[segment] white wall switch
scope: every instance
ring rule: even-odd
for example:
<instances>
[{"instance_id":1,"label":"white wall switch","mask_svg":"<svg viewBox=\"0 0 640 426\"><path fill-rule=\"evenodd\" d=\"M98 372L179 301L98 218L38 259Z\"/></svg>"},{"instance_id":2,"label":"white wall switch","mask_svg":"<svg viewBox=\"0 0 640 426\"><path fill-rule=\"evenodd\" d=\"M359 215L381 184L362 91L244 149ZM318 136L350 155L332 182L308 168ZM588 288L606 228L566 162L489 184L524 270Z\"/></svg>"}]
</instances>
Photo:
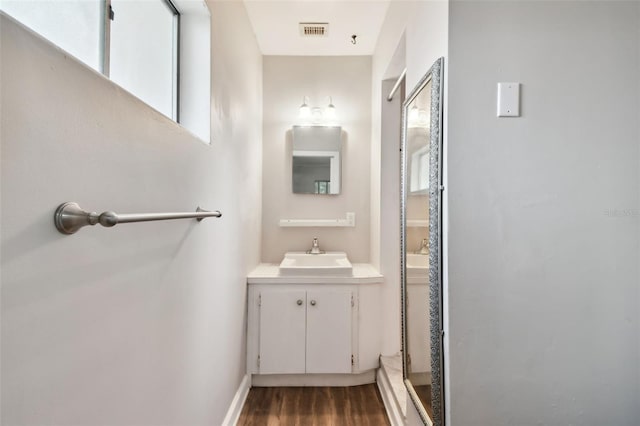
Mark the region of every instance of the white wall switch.
<instances>
[{"instance_id":1,"label":"white wall switch","mask_svg":"<svg viewBox=\"0 0 640 426\"><path fill-rule=\"evenodd\" d=\"M501 82L503 83L498 83L497 117L520 117L520 83L514 82Z\"/></svg>"},{"instance_id":2,"label":"white wall switch","mask_svg":"<svg viewBox=\"0 0 640 426\"><path fill-rule=\"evenodd\" d=\"M355 227L355 223L356 217L355 212L347 212L346 215L346 219L348 226L353 227Z\"/></svg>"}]
</instances>

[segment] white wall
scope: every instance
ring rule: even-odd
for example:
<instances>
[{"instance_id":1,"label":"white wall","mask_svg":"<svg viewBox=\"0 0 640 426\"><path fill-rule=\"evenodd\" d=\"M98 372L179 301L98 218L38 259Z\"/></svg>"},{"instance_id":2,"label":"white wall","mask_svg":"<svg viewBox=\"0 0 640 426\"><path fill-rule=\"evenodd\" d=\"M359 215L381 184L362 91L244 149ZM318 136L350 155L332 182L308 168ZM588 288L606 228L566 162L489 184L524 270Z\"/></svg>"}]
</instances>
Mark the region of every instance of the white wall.
<instances>
[{"instance_id":1,"label":"white wall","mask_svg":"<svg viewBox=\"0 0 640 426\"><path fill-rule=\"evenodd\" d=\"M264 62L263 189L262 260L266 262L280 262L286 251L303 251L310 248L313 237L318 237L321 249L329 251L345 251L352 262L369 262L369 237L370 201L369 197L371 110L371 58L366 56L319 57L264 56ZM330 95L337 110L337 120L343 131L342 166L342 179L340 195L324 196L292 193L291 172L291 127L298 122L298 110L304 96L309 96L309 106L326 107ZM346 212L356 212L356 228L280 228L279 219L337 219L345 217Z\"/></svg>"},{"instance_id":2,"label":"white wall","mask_svg":"<svg viewBox=\"0 0 640 426\"><path fill-rule=\"evenodd\" d=\"M636 2L451 2L450 25L448 159L450 228L449 273L450 323L450 425L538 425L585 424L632 425L640 419L639 287L638 254L640 67L640 4ZM522 82L522 118L496 119L496 83L500 81ZM615 213L616 208L632 214Z\"/></svg>"},{"instance_id":3,"label":"white wall","mask_svg":"<svg viewBox=\"0 0 640 426\"><path fill-rule=\"evenodd\" d=\"M397 80L389 79L382 82L383 101L380 103L382 118L380 134L383 144L378 144L382 152L377 153L377 161L379 166L381 157L385 159L384 167L378 167L380 175L378 179L371 182L379 185L379 193L377 197L381 201L377 207L372 204L372 210L377 211L382 228L377 229L378 252L380 257L378 265L385 278L381 291L384 295L383 304L380 308L382 316L381 340L383 344L380 352L385 355L392 355L399 352L401 343L401 324L400 307L401 303L400 280L400 240L401 236L400 221L400 150L401 108L404 96L404 85L400 87L391 102L386 101L386 97ZM383 253L379 253L383 246Z\"/></svg>"},{"instance_id":4,"label":"white wall","mask_svg":"<svg viewBox=\"0 0 640 426\"><path fill-rule=\"evenodd\" d=\"M400 132L394 138L390 129L383 133L381 119L382 104L388 94L381 91L381 82L398 76L403 68L407 67L406 92L410 92L437 59L447 54L448 1L417 2L413 1L392 1L381 31L372 60L372 117L371 204L372 208L371 219L371 262L378 266L385 277L381 310L384 319L383 340L383 355L391 355L400 351L400 280L399 213L400 209L399 188L400 183L399 168ZM386 116L393 120L385 111Z\"/></svg>"},{"instance_id":5,"label":"white wall","mask_svg":"<svg viewBox=\"0 0 640 426\"><path fill-rule=\"evenodd\" d=\"M3 17L1 21L2 257L2 389L2 424L219 425L245 372L245 273L259 262L262 148L261 137L262 80L261 57L241 2L211 2L213 145L208 145L63 52ZM52 215L58 203L73 200L94 211L147 212L192 210L199 206L224 212L221 219L127 224L111 228L86 228L71 237L60 234L53 228Z\"/></svg>"}]
</instances>

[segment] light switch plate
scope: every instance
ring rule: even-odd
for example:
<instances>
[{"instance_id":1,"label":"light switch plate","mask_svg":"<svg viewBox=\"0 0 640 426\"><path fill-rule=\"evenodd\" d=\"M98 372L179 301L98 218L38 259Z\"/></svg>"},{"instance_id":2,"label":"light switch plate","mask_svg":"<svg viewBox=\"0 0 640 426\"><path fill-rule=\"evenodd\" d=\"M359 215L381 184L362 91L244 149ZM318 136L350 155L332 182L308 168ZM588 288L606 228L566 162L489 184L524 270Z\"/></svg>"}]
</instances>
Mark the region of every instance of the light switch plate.
<instances>
[{"instance_id":1,"label":"light switch plate","mask_svg":"<svg viewBox=\"0 0 640 426\"><path fill-rule=\"evenodd\" d=\"M497 117L520 117L520 83L516 82L502 82L498 84L497 95Z\"/></svg>"}]
</instances>

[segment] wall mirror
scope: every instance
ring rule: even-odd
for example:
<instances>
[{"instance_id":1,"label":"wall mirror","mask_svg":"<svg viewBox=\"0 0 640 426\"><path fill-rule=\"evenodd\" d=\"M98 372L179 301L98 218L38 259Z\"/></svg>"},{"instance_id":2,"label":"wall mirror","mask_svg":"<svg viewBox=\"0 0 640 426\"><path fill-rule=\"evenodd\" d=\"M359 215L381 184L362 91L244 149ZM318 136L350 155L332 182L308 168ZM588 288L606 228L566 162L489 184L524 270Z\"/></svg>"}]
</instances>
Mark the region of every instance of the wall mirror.
<instances>
[{"instance_id":1,"label":"wall mirror","mask_svg":"<svg viewBox=\"0 0 640 426\"><path fill-rule=\"evenodd\" d=\"M441 215L442 137L442 75L443 59L439 58L430 69L403 103L402 160L402 198L401 209L402 231L401 243L402 283L402 334L403 376L409 397L425 425L444 425L444 408L442 341Z\"/></svg>"},{"instance_id":2,"label":"wall mirror","mask_svg":"<svg viewBox=\"0 0 640 426\"><path fill-rule=\"evenodd\" d=\"M323 194L334 195L340 193L341 185L341 127L333 126L294 126L292 132L293 145L292 156L292 192L299 194Z\"/></svg>"}]
</instances>

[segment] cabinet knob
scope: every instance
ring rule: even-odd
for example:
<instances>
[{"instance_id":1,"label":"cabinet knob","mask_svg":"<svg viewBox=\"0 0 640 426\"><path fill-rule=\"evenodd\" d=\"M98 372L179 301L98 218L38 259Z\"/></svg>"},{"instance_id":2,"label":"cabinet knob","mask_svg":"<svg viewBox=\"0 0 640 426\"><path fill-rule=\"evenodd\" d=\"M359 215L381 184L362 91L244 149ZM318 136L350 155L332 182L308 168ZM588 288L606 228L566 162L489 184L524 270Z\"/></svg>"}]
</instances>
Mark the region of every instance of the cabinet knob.
<instances>
[{"instance_id":1,"label":"cabinet knob","mask_svg":"<svg viewBox=\"0 0 640 426\"><path fill-rule=\"evenodd\" d=\"M313 307L314 306L316 305L316 301L315 300L311 300L310 303Z\"/></svg>"},{"instance_id":2,"label":"cabinet knob","mask_svg":"<svg viewBox=\"0 0 640 426\"><path fill-rule=\"evenodd\" d=\"M302 305L303 301L300 299L297 300L297 305L300 305L298 306Z\"/></svg>"}]
</instances>

